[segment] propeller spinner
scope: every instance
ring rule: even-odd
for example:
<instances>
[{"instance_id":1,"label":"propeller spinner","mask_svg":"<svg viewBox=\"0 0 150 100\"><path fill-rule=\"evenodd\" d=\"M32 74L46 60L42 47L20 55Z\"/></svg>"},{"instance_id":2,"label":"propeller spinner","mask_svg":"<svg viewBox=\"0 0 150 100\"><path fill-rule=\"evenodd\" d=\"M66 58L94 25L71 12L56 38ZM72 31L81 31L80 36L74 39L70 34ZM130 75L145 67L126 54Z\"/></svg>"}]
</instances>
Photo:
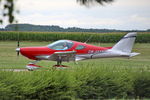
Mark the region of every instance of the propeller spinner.
<instances>
[{"instance_id":1,"label":"propeller spinner","mask_svg":"<svg viewBox=\"0 0 150 100\"><path fill-rule=\"evenodd\" d=\"M20 50L19 45L20 47L20 43L18 39L16 51L17 52L17 56L19 56Z\"/></svg>"}]
</instances>

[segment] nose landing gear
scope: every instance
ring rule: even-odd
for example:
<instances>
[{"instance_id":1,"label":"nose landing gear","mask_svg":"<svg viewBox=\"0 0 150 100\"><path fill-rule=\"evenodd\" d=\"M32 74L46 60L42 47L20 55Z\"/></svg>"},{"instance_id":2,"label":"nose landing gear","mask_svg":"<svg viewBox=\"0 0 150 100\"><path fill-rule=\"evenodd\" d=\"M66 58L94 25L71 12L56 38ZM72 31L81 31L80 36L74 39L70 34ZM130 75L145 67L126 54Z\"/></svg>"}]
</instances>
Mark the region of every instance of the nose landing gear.
<instances>
[{"instance_id":1,"label":"nose landing gear","mask_svg":"<svg viewBox=\"0 0 150 100\"><path fill-rule=\"evenodd\" d=\"M42 67L43 66L35 65L38 61L39 63L39 60L35 60L37 61L32 62L27 65L26 64L26 68L30 71L32 71Z\"/></svg>"}]
</instances>

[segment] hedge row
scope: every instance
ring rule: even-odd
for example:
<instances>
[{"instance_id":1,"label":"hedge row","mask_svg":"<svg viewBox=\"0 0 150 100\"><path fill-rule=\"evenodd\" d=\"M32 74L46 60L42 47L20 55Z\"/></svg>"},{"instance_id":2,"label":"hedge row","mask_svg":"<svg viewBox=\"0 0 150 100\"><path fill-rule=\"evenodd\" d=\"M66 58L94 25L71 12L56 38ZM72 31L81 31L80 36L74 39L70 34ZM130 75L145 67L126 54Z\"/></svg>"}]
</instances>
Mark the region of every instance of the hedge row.
<instances>
[{"instance_id":1,"label":"hedge row","mask_svg":"<svg viewBox=\"0 0 150 100\"><path fill-rule=\"evenodd\" d=\"M136 69L134 70L129 68L112 70L111 68L105 67L99 67L99 66L96 68L90 67L84 66L86 67L72 69L64 70L51 70L53 69L48 70L28 72L10 72L0 71L0 99L3 100L73 100L77 99L80 100L85 100L92 99L96 100L105 99L138 99L150 98L150 77L149 79L150 74L149 71L141 71L140 69Z\"/></svg>"},{"instance_id":2,"label":"hedge row","mask_svg":"<svg viewBox=\"0 0 150 100\"><path fill-rule=\"evenodd\" d=\"M91 42L96 42L107 43L111 43L119 41L126 33L118 33L120 32L116 33L79 33L71 32L73 33L67 32L68 33L62 32L0 32L0 40L3 41L17 41L19 37L20 42L21 41L54 41L62 39L65 39L79 41L84 42L91 37L93 37L88 41ZM150 43L150 33L146 32L142 32L144 33L138 33L138 35L136 41L136 42L141 43Z\"/></svg>"}]
</instances>

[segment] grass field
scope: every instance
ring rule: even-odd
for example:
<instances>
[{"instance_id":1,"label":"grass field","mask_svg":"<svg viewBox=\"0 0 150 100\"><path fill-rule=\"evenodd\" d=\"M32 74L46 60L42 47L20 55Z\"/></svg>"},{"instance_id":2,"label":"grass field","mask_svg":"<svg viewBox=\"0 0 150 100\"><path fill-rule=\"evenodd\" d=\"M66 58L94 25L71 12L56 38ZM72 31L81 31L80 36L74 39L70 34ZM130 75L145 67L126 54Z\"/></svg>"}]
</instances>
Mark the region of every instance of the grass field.
<instances>
[{"instance_id":1,"label":"grass field","mask_svg":"<svg viewBox=\"0 0 150 100\"><path fill-rule=\"evenodd\" d=\"M125 99L146 98L150 98L150 51L150 43L140 43L142 44L137 43L134 47L133 51L141 53L141 54L130 59L116 58L99 59L80 61L76 65L74 62L62 63L71 67L65 70L54 70L50 67L57 62L47 61L41 61L38 65L47 67L37 71L29 72L16 72L0 71L0 99L6 100L11 98L12 100L21 99L29 99L44 100L50 99L57 100L64 99L62 100L81 99L114 99L121 98ZM16 47L16 42L12 41L4 41L6 42L0 41L0 69L9 68L17 68L24 69L25 67L31 60L28 59L22 56L17 57L17 55L15 51ZM21 47L34 46L42 46L47 45L51 42L31 42L21 41ZM89 43L94 45L103 46L113 46L113 43Z\"/></svg>"}]
</instances>

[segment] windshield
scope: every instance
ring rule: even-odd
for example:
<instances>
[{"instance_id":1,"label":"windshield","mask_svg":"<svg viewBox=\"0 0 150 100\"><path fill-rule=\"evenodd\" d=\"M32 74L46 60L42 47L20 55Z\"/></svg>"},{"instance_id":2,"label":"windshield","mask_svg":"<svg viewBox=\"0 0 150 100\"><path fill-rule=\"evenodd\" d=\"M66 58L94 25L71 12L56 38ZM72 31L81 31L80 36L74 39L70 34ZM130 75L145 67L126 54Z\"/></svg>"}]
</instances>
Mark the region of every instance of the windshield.
<instances>
[{"instance_id":1,"label":"windshield","mask_svg":"<svg viewBox=\"0 0 150 100\"><path fill-rule=\"evenodd\" d=\"M73 46L73 42L66 40L61 40L57 41L53 43L48 45L48 46L50 49L59 50L65 50L69 49Z\"/></svg>"}]
</instances>

